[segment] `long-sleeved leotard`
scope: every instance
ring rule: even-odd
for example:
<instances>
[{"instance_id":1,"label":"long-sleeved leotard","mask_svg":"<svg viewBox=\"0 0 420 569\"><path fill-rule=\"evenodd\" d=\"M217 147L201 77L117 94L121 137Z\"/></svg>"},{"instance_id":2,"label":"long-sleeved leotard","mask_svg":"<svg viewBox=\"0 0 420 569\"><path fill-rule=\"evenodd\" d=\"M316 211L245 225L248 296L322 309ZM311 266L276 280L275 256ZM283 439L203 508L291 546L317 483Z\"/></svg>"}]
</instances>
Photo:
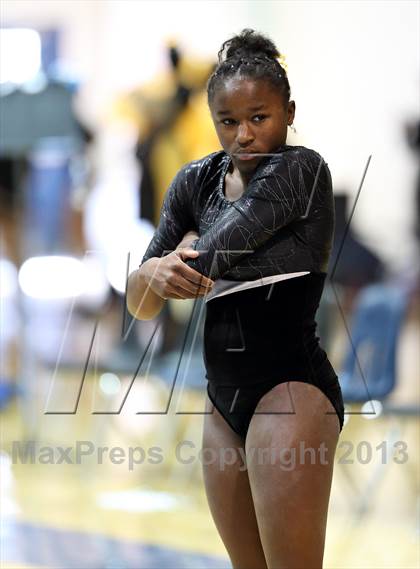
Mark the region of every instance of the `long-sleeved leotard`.
<instances>
[{"instance_id":1,"label":"long-sleeved leotard","mask_svg":"<svg viewBox=\"0 0 420 569\"><path fill-rule=\"evenodd\" d=\"M235 432L245 439L249 423L260 398L276 385L285 381L302 381L318 387L329 399L342 427L344 419L344 407L338 378L316 336L315 316L323 289L334 230L334 214L331 178L328 167L318 153L304 147L282 146L276 155L260 162L242 197L234 202L226 199L224 192L224 180L230 164L230 157L221 151L187 165L178 173L167 192L162 208L159 226L143 258L160 257L174 250L188 230L196 230L200 236L192 246L201 253L198 258L186 260L187 264L201 273L216 280L251 281L275 275L305 272L303 276L268 285L260 282L256 287L211 299L206 305L204 333L204 354L208 395Z\"/></svg>"},{"instance_id":2,"label":"long-sleeved leotard","mask_svg":"<svg viewBox=\"0 0 420 569\"><path fill-rule=\"evenodd\" d=\"M186 260L187 264L201 273L214 279L221 277L232 280L254 280L264 276L301 271L326 272L331 247L334 224L333 198L331 179L328 167L319 154L302 146L295 147L283 145L275 155L262 161L258 166L243 195L236 201L228 201L224 194L224 179L230 164L230 157L222 151L214 153L200 160L192 162L179 171L167 192L162 208L159 226L143 258L143 262L151 257L164 255L174 250L186 232L191 229L198 231L200 238L191 245L200 252L199 258Z\"/></svg>"}]
</instances>

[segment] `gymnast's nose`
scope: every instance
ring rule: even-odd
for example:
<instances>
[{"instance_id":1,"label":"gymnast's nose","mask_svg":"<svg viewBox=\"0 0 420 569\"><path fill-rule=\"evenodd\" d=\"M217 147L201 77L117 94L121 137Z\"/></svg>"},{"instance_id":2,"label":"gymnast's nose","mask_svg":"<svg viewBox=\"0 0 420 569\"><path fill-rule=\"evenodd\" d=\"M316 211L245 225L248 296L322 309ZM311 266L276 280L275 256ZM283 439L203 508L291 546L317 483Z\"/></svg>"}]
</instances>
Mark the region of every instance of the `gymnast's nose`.
<instances>
[{"instance_id":1,"label":"gymnast's nose","mask_svg":"<svg viewBox=\"0 0 420 569\"><path fill-rule=\"evenodd\" d=\"M238 127L236 139L238 145L242 146L246 146L254 141L255 137L250 126L246 123L241 123Z\"/></svg>"}]
</instances>

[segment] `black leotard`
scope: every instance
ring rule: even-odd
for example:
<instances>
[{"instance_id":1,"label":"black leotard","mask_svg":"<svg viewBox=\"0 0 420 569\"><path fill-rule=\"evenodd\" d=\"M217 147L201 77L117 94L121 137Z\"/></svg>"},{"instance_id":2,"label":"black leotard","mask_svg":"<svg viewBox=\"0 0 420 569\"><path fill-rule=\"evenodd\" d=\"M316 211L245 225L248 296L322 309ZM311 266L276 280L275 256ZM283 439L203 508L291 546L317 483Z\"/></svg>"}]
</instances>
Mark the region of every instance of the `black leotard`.
<instances>
[{"instance_id":1,"label":"black leotard","mask_svg":"<svg viewBox=\"0 0 420 569\"><path fill-rule=\"evenodd\" d=\"M320 346L316 331L315 315L324 285L325 273L310 273L306 275L214 298L206 303L206 316L204 332L204 354L209 397L234 430L244 438L256 406L261 397L275 385L290 381L300 381L311 384L323 391L330 400L338 416L341 430L343 425L344 411L342 396L337 376L324 351ZM289 400L285 406L290 413L293 409L293 401Z\"/></svg>"},{"instance_id":2,"label":"black leotard","mask_svg":"<svg viewBox=\"0 0 420 569\"><path fill-rule=\"evenodd\" d=\"M294 147L285 145L280 148L275 156L263 160L258 166L243 195L236 201L228 201L224 194L224 180L230 164L230 158L223 150L190 163L180 170L165 195L159 225L142 261L167 254L174 250L188 230L194 229L201 235L192 246L201 253L198 258L186 260L188 265L207 276L235 281L255 280L273 275L306 271L310 274L269 285L265 285L210 300L206 308L204 351L209 397L236 432L245 438L249 422L260 398L276 384L294 380L310 383L320 388L332 402L342 428L344 409L338 379L315 334L315 315L322 292L333 238L334 214L331 177L328 167L319 154L302 146Z\"/></svg>"},{"instance_id":3,"label":"black leotard","mask_svg":"<svg viewBox=\"0 0 420 569\"><path fill-rule=\"evenodd\" d=\"M192 246L201 252L199 258L187 260L187 264L200 272L214 279L221 277L233 280L253 280L263 276L301 271L326 272L331 249L334 224L334 207L330 172L327 165L317 152L301 146L294 147L283 145L275 156L263 160L258 166L243 195L236 201L228 201L223 192L224 180L230 164L230 157L222 151L211 154L199 160L189 163L180 170L166 193L157 230L143 258L159 257L174 250L186 232L194 228L201 237Z\"/></svg>"}]
</instances>

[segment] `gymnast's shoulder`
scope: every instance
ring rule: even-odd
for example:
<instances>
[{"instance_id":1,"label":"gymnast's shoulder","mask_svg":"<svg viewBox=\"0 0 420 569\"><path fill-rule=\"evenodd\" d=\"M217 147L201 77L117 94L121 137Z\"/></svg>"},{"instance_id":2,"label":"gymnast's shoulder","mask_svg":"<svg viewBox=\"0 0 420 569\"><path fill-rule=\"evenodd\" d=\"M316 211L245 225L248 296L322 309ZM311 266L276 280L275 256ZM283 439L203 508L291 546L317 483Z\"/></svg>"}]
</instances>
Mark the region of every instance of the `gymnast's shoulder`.
<instances>
[{"instance_id":1,"label":"gymnast's shoulder","mask_svg":"<svg viewBox=\"0 0 420 569\"><path fill-rule=\"evenodd\" d=\"M271 165L280 164L285 162L294 162L296 161L302 164L306 163L311 164L317 164L321 163L324 165L328 165L320 153L313 149L302 145L290 145L284 144L277 148L270 157L269 157L260 165Z\"/></svg>"},{"instance_id":2,"label":"gymnast's shoulder","mask_svg":"<svg viewBox=\"0 0 420 569\"><path fill-rule=\"evenodd\" d=\"M218 172L227 159L227 155L222 149L211 153L203 157L191 161L182 166L177 174L184 178L199 178L206 177L210 175L213 175Z\"/></svg>"}]
</instances>

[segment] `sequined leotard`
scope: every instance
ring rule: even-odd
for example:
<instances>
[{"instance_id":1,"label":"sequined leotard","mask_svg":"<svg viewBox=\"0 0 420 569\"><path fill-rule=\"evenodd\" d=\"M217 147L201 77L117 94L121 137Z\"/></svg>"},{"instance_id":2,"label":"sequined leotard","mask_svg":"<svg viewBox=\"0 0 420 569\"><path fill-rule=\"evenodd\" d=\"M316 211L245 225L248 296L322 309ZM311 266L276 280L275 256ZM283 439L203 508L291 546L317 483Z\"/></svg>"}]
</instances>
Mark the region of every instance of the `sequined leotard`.
<instances>
[{"instance_id":1,"label":"sequined leotard","mask_svg":"<svg viewBox=\"0 0 420 569\"><path fill-rule=\"evenodd\" d=\"M253 281L251 288L211 298L206 304L206 315L204 331L204 355L208 396L235 432L245 439L250 420L260 398L275 385L288 381L302 381L317 386L331 400L342 429L344 410L341 391L337 376L317 338L315 316L323 290L334 230L334 215L331 177L328 167L319 154L305 147L284 145L271 157L261 161L242 196L237 201L229 201L224 194L224 182L231 160L223 151L213 153L182 168L174 179L165 196L158 227L142 261L167 254L174 250L188 230L196 230L200 236L192 246L201 253L198 258L186 260L188 265L215 280L234 285L241 281ZM262 279L276 275L288 275L298 273L296 277L266 285Z\"/></svg>"}]
</instances>

